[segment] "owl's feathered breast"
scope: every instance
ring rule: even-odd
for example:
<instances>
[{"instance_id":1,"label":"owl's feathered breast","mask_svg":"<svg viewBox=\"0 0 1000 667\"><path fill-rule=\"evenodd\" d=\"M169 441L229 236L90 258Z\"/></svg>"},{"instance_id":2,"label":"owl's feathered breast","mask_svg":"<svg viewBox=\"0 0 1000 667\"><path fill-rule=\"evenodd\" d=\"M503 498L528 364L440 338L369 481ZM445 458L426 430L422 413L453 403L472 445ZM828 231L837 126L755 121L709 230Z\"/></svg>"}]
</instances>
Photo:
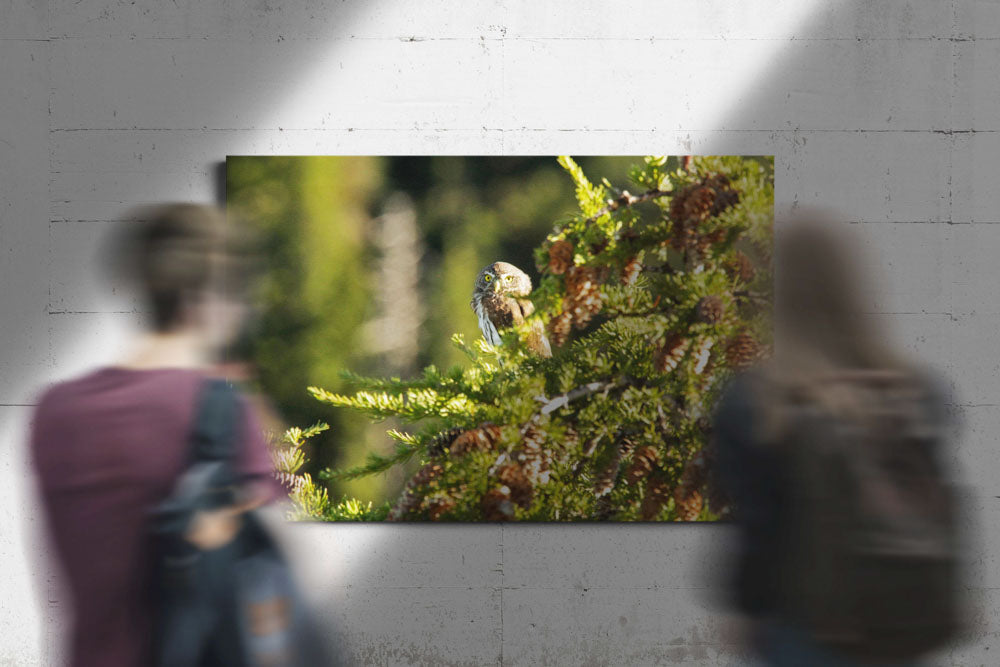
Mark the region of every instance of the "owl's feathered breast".
<instances>
[{"instance_id":1,"label":"owl's feathered breast","mask_svg":"<svg viewBox=\"0 0 1000 667\"><path fill-rule=\"evenodd\" d=\"M497 345L501 343L500 331L524 322L524 314L519 300L500 294L489 292L480 294L473 298L472 305L479 321L480 328L484 335L491 344Z\"/></svg>"},{"instance_id":2,"label":"owl's feathered breast","mask_svg":"<svg viewBox=\"0 0 1000 667\"><path fill-rule=\"evenodd\" d=\"M520 321L523 322L523 318L520 306L516 299L496 293L491 293L483 296L482 301L484 306L484 310L488 313L493 324L499 329L510 328Z\"/></svg>"}]
</instances>

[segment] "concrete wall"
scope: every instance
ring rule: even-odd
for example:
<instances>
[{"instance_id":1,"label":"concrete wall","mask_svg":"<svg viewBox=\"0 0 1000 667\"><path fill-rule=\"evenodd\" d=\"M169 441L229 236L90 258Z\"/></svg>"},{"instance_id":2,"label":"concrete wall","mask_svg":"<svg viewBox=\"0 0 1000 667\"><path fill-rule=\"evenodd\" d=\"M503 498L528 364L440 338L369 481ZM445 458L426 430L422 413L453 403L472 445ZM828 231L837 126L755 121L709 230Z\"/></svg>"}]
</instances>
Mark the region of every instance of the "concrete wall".
<instances>
[{"instance_id":1,"label":"concrete wall","mask_svg":"<svg viewBox=\"0 0 1000 667\"><path fill-rule=\"evenodd\" d=\"M61 596L38 566L44 556L25 472L23 443L33 398L39 385L113 358L138 316L131 302L103 297L92 267L101 235L133 204L169 199L212 200L212 165L228 154L417 154L696 153L775 154L778 208L827 203L839 209L868 247L885 279L871 295L871 311L889 324L903 346L950 377L966 432L954 455L972 485L982 557L972 585L995 610L1000 565L989 549L1000 543L995 442L1000 410L996 396L1000 315L996 286L1000 245L1000 3L996 0L689 0L607 3L594 0L451 2L216 0L7 0L0 10L0 478L0 664L31 665L55 662ZM309 571L352 660L364 664L739 664L721 619L709 609L703 556L725 546L722 526L336 526L297 526L293 539L312 556ZM942 664L996 664L997 614L989 612L973 641L941 657Z\"/></svg>"}]
</instances>

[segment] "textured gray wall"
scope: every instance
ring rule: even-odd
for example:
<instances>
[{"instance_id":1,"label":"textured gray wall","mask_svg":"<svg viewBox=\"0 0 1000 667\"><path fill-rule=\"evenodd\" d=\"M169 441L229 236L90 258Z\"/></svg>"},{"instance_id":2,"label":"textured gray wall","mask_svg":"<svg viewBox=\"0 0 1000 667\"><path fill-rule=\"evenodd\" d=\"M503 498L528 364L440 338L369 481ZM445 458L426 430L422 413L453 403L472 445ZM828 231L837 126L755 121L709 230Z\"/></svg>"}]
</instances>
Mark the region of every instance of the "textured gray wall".
<instances>
[{"instance_id":1,"label":"textured gray wall","mask_svg":"<svg viewBox=\"0 0 1000 667\"><path fill-rule=\"evenodd\" d=\"M211 165L227 154L491 153L702 153L775 154L778 206L827 203L838 208L863 240L884 279L870 296L872 316L886 320L903 347L949 376L966 429L954 457L971 483L980 566L971 583L993 611L1000 575L995 442L1000 410L996 397L1000 319L996 283L1000 275L1000 4L995 0L690 0L607 3L597 0L450 2L207 0L6 0L0 11L0 508L0 664L50 664L58 659L56 641L61 595L44 572L23 447L31 403L39 385L113 358L138 316L128 299L103 296L92 269L101 235L133 204L168 199L212 200ZM343 526L296 526L307 577L354 661L366 664L739 664L727 644L724 621L710 609L704 558L725 546L722 526ZM947 665L996 664L997 613L989 610L973 641L940 658Z\"/></svg>"}]
</instances>

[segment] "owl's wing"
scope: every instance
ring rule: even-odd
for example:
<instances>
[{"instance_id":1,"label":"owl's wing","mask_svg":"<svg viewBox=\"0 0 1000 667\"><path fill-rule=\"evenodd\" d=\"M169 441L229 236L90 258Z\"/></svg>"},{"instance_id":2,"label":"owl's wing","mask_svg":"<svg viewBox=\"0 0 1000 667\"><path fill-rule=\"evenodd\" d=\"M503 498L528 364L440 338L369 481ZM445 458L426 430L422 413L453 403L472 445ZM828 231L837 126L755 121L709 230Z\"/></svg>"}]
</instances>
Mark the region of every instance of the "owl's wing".
<instances>
[{"instance_id":1,"label":"owl's wing","mask_svg":"<svg viewBox=\"0 0 1000 667\"><path fill-rule=\"evenodd\" d=\"M532 323L531 332L528 339L528 344L531 349L541 356L547 358L552 356L550 344L545 334L544 327L541 321L537 320Z\"/></svg>"},{"instance_id":2,"label":"owl's wing","mask_svg":"<svg viewBox=\"0 0 1000 667\"><path fill-rule=\"evenodd\" d=\"M535 311L535 307L531 301L527 299L516 299L521 309L522 319L529 317Z\"/></svg>"},{"instance_id":3,"label":"owl's wing","mask_svg":"<svg viewBox=\"0 0 1000 667\"><path fill-rule=\"evenodd\" d=\"M541 321L536 320L532 323L531 330L527 342L528 346L535 352L543 357L551 357L551 348L544 331L544 327ZM524 322L524 319L534 313L535 309L533 304L530 300L524 299L516 300L520 310L519 316L515 316L515 320L520 324Z\"/></svg>"},{"instance_id":4,"label":"owl's wing","mask_svg":"<svg viewBox=\"0 0 1000 667\"><path fill-rule=\"evenodd\" d=\"M480 330L487 342L493 345L497 345L501 344L501 337L491 315L492 309L488 301L485 297L478 299L474 296L471 304L476 315Z\"/></svg>"},{"instance_id":5,"label":"owl's wing","mask_svg":"<svg viewBox=\"0 0 1000 667\"><path fill-rule=\"evenodd\" d=\"M512 298L508 300L511 324L513 326L519 326L524 324L525 318L533 309L531 302L523 299Z\"/></svg>"}]
</instances>

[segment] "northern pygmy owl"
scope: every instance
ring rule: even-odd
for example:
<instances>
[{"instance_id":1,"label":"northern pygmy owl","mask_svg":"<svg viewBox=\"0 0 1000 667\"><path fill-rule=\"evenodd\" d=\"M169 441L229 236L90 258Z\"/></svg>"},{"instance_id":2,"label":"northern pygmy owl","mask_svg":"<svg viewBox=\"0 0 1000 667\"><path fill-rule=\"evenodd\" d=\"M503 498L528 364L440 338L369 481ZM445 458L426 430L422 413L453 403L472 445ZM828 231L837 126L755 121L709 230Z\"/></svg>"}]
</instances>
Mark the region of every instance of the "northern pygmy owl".
<instances>
[{"instance_id":1,"label":"northern pygmy owl","mask_svg":"<svg viewBox=\"0 0 1000 667\"><path fill-rule=\"evenodd\" d=\"M514 265L504 262L495 262L484 267L477 277L470 305L476 314L484 338L493 345L498 345L502 342L500 334L501 330L522 324L534 310L533 304L526 298L532 289L530 277ZM528 347L541 356L551 357L551 350L541 322L535 319L527 341Z\"/></svg>"}]
</instances>

